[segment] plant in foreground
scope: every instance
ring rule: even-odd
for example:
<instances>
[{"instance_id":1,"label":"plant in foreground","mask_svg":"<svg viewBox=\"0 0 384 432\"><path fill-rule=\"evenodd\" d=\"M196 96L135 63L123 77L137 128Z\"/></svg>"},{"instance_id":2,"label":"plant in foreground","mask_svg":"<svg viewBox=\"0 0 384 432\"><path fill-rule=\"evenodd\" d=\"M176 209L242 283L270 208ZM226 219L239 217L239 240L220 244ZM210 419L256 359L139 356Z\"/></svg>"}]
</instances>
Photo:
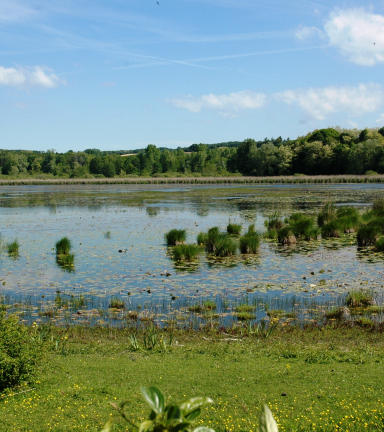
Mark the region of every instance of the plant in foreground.
<instances>
[{"instance_id":1,"label":"plant in foreground","mask_svg":"<svg viewBox=\"0 0 384 432\"><path fill-rule=\"evenodd\" d=\"M201 407L214 402L208 397L195 397L178 404L173 404L165 405L165 398L162 392L155 387L140 388L143 395L151 410L149 417L138 426L130 420L125 413L125 408L129 402L122 402L119 407L114 403L109 402L111 405L126 422L132 427L140 432L146 432L150 430L154 432L185 432L189 431L198 432L214 432L213 429L203 426L192 429L192 424L197 417L201 414ZM258 432L278 432L278 426L268 406L263 405L259 418ZM112 430L113 418L110 418L101 432L109 432Z\"/></svg>"}]
</instances>

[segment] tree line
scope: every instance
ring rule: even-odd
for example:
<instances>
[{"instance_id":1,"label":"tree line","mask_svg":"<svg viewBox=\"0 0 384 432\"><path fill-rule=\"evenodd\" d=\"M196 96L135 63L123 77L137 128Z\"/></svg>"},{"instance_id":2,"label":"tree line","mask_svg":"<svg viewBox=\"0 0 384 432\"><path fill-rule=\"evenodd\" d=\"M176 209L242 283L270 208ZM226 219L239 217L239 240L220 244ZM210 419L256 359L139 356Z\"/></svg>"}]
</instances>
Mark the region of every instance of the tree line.
<instances>
[{"instance_id":1,"label":"tree line","mask_svg":"<svg viewBox=\"0 0 384 432\"><path fill-rule=\"evenodd\" d=\"M247 139L242 142L234 142L210 145L204 144L195 144L185 149L179 148L175 150L157 147L151 144L144 149L127 156L122 152L101 151L97 149L88 149L84 151L59 153L51 149L45 152L20 150L16 151L0 150L0 169L2 175L16 177L46 175L62 177L86 177L142 176L185 175L196 175L217 176L234 174L256 176L273 176L298 174L319 175L362 174L373 171L384 175L384 127L360 130L351 130L336 128L320 129L294 140L278 138L261 141Z\"/></svg>"}]
</instances>

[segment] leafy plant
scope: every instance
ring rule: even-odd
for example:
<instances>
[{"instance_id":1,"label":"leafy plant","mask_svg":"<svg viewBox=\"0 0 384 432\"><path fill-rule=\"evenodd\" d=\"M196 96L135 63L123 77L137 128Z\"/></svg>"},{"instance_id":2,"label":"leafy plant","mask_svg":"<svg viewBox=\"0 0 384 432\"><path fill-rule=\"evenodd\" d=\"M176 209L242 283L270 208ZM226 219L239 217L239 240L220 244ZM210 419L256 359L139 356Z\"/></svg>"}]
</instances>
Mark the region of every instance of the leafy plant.
<instances>
[{"instance_id":1,"label":"leafy plant","mask_svg":"<svg viewBox=\"0 0 384 432\"><path fill-rule=\"evenodd\" d=\"M0 391L20 384L25 381L33 381L37 366L42 362L44 352L41 340L30 333L29 329L25 326L19 323L18 319L14 314L7 317L5 312L0 312Z\"/></svg>"},{"instance_id":2,"label":"leafy plant","mask_svg":"<svg viewBox=\"0 0 384 432\"><path fill-rule=\"evenodd\" d=\"M151 430L155 432L185 432L189 431L198 432L215 432L211 429L206 427L199 427L192 430L192 425L195 420L201 413L201 407L214 402L208 397L195 397L178 404L165 404L165 398L162 392L156 387L146 387L140 389L151 410L147 420L143 421L140 425L137 425L130 420L125 413L125 409L128 404L127 400L118 406L114 403L110 403L111 405L125 421L140 432L145 432ZM112 428L112 418L106 424L101 432L110 432Z\"/></svg>"},{"instance_id":3,"label":"leafy plant","mask_svg":"<svg viewBox=\"0 0 384 432\"><path fill-rule=\"evenodd\" d=\"M185 229L183 230L173 229L171 230L165 234L165 240L168 246L174 246L185 243L186 239L186 231Z\"/></svg>"}]
</instances>

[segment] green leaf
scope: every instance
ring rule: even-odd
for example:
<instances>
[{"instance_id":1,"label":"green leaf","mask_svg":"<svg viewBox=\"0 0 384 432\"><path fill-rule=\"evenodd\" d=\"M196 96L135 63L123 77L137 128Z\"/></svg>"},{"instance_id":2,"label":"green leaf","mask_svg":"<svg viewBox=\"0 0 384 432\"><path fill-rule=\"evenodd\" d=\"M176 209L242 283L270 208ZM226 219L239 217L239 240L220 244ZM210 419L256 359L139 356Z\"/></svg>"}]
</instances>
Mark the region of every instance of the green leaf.
<instances>
[{"instance_id":1,"label":"green leaf","mask_svg":"<svg viewBox=\"0 0 384 432\"><path fill-rule=\"evenodd\" d=\"M264 405L260 414L259 419L259 432L278 432L278 427L276 422L273 416L271 411L268 406L264 404Z\"/></svg>"},{"instance_id":2,"label":"green leaf","mask_svg":"<svg viewBox=\"0 0 384 432\"><path fill-rule=\"evenodd\" d=\"M180 408L185 416L186 416L192 412L199 408L203 405L210 403L214 403L212 399L208 397L195 397L197 398L192 398L180 404Z\"/></svg>"},{"instance_id":3,"label":"green leaf","mask_svg":"<svg viewBox=\"0 0 384 432\"><path fill-rule=\"evenodd\" d=\"M201 412L201 409L199 408L194 411L190 412L189 414L185 415L185 418L188 422L192 422L195 418L199 416Z\"/></svg>"},{"instance_id":4,"label":"green leaf","mask_svg":"<svg viewBox=\"0 0 384 432\"><path fill-rule=\"evenodd\" d=\"M206 426L201 426L203 427L199 427L193 430L193 432L216 432L213 429L205 427Z\"/></svg>"},{"instance_id":5,"label":"green leaf","mask_svg":"<svg viewBox=\"0 0 384 432\"><path fill-rule=\"evenodd\" d=\"M149 419L153 421L154 420L156 419L156 415L157 416L155 411L153 409L150 414Z\"/></svg>"},{"instance_id":6,"label":"green leaf","mask_svg":"<svg viewBox=\"0 0 384 432\"><path fill-rule=\"evenodd\" d=\"M106 424L105 423L104 427L101 432L110 432L112 429L112 418L110 418Z\"/></svg>"},{"instance_id":7,"label":"green leaf","mask_svg":"<svg viewBox=\"0 0 384 432\"><path fill-rule=\"evenodd\" d=\"M147 387L145 388L141 387L141 391L144 397L150 406L156 414L160 414L163 412L164 408L164 396L160 390L158 388L154 387Z\"/></svg>"},{"instance_id":8,"label":"green leaf","mask_svg":"<svg viewBox=\"0 0 384 432\"><path fill-rule=\"evenodd\" d=\"M190 430L188 429L190 425L191 424L183 422L185 423L180 423L175 426L174 426L172 430L175 432L185 431L186 430Z\"/></svg>"},{"instance_id":9,"label":"green leaf","mask_svg":"<svg viewBox=\"0 0 384 432\"><path fill-rule=\"evenodd\" d=\"M153 425L153 421L147 420L141 423L139 428L139 432L145 432L149 430Z\"/></svg>"},{"instance_id":10,"label":"green leaf","mask_svg":"<svg viewBox=\"0 0 384 432\"><path fill-rule=\"evenodd\" d=\"M176 406L171 406L168 408L167 419L168 421L177 420L181 421L182 420L182 416L181 411L179 407L175 405Z\"/></svg>"}]
</instances>

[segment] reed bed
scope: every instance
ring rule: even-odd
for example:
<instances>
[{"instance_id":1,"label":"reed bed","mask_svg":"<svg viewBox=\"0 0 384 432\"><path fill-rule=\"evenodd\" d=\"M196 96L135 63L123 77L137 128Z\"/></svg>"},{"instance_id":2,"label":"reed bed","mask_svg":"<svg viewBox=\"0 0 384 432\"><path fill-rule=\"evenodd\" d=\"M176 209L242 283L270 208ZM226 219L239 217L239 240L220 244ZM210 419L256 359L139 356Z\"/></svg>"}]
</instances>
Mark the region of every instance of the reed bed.
<instances>
[{"instance_id":1,"label":"reed bed","mask_svg":"<svg viewBox=\"0 0 384 432\"><path fill-rule=\"evenodd\" d=\"M377 175L347 175L285 176L256 177L246 176L214 177L136 177L98 178L75 178L71 179L67 178L48 179L38 178L12 179L0 179L0 185L13 185L17 186L24 185L66 185L107 184L324 184L329 183L333 184L348 183L384 183L384 175L379 174Z\"/></svg>"}]
</instances>

